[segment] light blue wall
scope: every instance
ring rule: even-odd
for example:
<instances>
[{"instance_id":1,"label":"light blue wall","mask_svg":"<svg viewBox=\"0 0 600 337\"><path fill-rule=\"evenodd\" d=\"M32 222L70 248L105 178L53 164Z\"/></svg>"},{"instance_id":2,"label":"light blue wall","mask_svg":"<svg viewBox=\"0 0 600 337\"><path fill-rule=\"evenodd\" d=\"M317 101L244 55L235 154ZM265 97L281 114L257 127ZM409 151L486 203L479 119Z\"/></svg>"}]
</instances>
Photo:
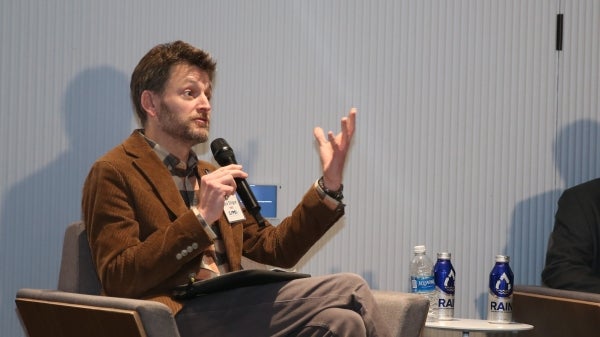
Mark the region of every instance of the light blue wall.
<instances>
[{"instance_id":1,"label":"light blue wall","mask_svg":"<svg viewBox=\"0 0 600 337\"><path fill-rule=\"evenodd\" d=\"M155 44L181 38L212 53L220 65L213 105L213 137L226 137L255 184L280 184L279 214L288 214L320 172L311 132L315 124L337 131L340 117L352 106L359 108L358 129L346 176L347 216L299 263L300 270L314 274L348 271L362 274L374 288L407 291L411 246L425 243L431 254L444 249L452 252L458 276L457 316L476 318L485 314L486 281L495 253L509 253L518 283L539 283L545 248L558 195L564 188L600 175L600 46L596 35L600 29L600 5L594 1L459 1L361 0L318 1L158 1L3 0L0 4L0 153L0 335L22 336L13 301L15 292L22 287L56 288L63 231L69 222L80 219L80 187L92 161L126 137L135 126L128 99L129 74L141 56ZM554 51L555 16L559 10L565 13L564 52ZM205 146L198 147L204 159L211 160Z\"/></svg>"}]
</instances>

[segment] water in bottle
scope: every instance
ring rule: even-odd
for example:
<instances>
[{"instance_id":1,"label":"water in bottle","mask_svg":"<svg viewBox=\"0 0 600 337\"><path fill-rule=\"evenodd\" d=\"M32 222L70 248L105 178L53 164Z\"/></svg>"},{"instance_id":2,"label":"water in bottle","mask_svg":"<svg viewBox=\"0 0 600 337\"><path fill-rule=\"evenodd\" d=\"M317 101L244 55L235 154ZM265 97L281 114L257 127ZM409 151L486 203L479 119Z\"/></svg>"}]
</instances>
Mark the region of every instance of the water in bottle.
<instances>
[{"instance_id":1,"label":"water in bottle","mask_svg":"<svg viewBox=\"0 0 600 337\"><path fill-rule=\"evenodd\" d=\"M442 252L437 254L437 261L434 267L434 274L437 300L438 320L452 320L454 317L455 291L455 271L451 262L451 254L447 252Z\"/></svg>"},{"instance_id":2,"label":"water in bottle","mask_svg":"<svg viewBox=\"0 0 600 337\"><path fill-rule=\"evenodd\" d=\"M426 249L424 245L414 246L413 254L414 253L410 266L411 290L414 293L421 294L427 298L430 302L428 315L427 318L428 321L437 321L437 297L435 293L435 283L433 271L433 262L426 254Z\"/></svg>"},{"instance_id":3,"label":"water in bottle","mask_svg":"<svg viewBox=\"0 0 600 337\"><path fill-rule=\"evenodd\" d=\"M502 255L496 255L495 260L495 264L490 273L489 280L488 313L488 321L496 323L512 323L512 300L514 276L509 264L509 257Z\"/></svg>"}]
</instances>

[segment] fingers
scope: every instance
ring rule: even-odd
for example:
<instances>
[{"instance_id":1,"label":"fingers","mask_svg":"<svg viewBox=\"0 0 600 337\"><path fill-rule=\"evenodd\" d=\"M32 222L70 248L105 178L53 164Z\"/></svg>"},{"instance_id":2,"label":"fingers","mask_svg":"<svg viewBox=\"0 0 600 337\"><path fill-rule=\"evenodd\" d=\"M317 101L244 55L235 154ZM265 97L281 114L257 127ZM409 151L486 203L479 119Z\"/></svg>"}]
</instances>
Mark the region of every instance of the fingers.
<instances>
[{"instance_id":1,"label":"fingers","mask_svg":"<svg viewBox=\"0 0 600 337\"><path fill-rule=\"evenodd\" d=\"M327 141L325 138L323 129L320 127L315 127L313 131L314 136L319 145L321 145L327 142Z\"/></svg>"},{"instance_id":2,"label":"fingers","mask_svg":"<svg viewBox=\"0 0 600 337\"><path fill-rule=\"evenodd\" d=\"M332 144L337 147L344 147L351 139L353 135L355 130L356 116L357 112L356 108L351 108L347 116L344 116L341 120L341 132L337 135L334 134L333 131L329 131L326 139L323 129L320 127L315 127L313 131L315 138L320 146L328 142Z\"/></svg>"},{"instance_id":3,"label":"fingers","mask_svg":"<svg viewBox=\"0 0 600 337\"><path fill-rule=\"evenodd\" d=\"M342 126L342 136L344 137L351 138L354 133L355 128L356 116L357 111L356 108L352 108L350 111L348 116L343 118L341 122Z\"/></svg>"},{"instance_id":4,"label":"fingers","mask_svg":"<svg viewBox=\"0 0 600 337\"><path fill-rule=\"evenodd\" d=\"M200 177L200 190L199 201L197 208L204 219L209 223L216 221L221 215L223 211L223 207L225 202L228 197L235 194L237 187L235 180L237 178L247 178L248 175L242 169L242 165L232 164L217 169Z\"/></svg>"},{"instance_id":5,"label":"fingers","mask_svg":"<svg viewBox=\"0 0 600 337\"><path fill-rule=\"evenodd\" d=\"M218 169L206 175L201 178L202 184L208 188L211 194L218 194L226 197L235 193L237 186L235 179L238 178L247 178L248 174L242 170L242 165L232 164Z\"/></svg>"},{"instance_id":6,"label":"fingers","mask_svg":"<svg viewBox=\"0 0 600 337\"><path fill-rule=\"evenodd\" d=\"M356 108L352 108L349 113L348 116L342 118L341 123L342 133L341 131L342 142L345 143L349 142L353 135L354 134L356 117Z\"/></svg>"},{"instance_id":7,"label":"fingers","mask_svg":"<svg viewBox=\"0 0 600 337\"><path fill-rule=\"evenodd\" d=\"M329 142L334 143L335 143L335 136L333 132L334 131L329 131L328 134L328 138Z\"/></svg>"},{"instance_id":8,"label":"fingers","mask_svg":"<svg viewBox=\"0 0 600 337\"><path fill-rule=\"evenodd\" d=\"M227 177L229 176L233 178L247 178L248 174L242 170L242 165L236 164L231 164L226 166L218 168L218 169L208 174L213 178L218 178Z\"/></svg>"}]
</instances>

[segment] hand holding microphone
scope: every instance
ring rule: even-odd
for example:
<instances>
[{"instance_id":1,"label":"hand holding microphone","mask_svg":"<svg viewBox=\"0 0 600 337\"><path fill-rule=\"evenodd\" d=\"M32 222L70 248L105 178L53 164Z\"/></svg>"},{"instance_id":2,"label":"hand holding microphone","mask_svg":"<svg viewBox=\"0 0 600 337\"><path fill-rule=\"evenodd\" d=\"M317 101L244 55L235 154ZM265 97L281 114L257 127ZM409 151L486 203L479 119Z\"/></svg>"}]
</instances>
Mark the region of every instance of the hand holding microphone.
<instances>
[{"instance_id":1,"label":"hand holding microphone","mask_svg":"<svg viewBox=\"0 0 600 337\"><path fill-rule=\"evenodd\" d=\"M234 194L236 190L236 185L235 178L243 178L247 177L247 173L243 171L241 165L229 165L211 172L202 176L200 180L200 188L199 203L197 207L204 220L208 223L212 223L221 217L225 201L228 196Z\"/></svg>"},{"instance_id":2,"label":"hand holding microphone","mask_svg":"<svg viewBox=\"0 0 600 337\"><path fill-rule=\"evenodd\" d=\"M261 208L249 185L244 177L233 177L237 186L236 190L246 208L259 224L261 226L265 226L265 221L260 212ZM225 140L221 138L217 138L211 144L211 150L215 159L219 165L224 167L233 164L237 164L233 150Z\"/></svg>"}]
</instances>

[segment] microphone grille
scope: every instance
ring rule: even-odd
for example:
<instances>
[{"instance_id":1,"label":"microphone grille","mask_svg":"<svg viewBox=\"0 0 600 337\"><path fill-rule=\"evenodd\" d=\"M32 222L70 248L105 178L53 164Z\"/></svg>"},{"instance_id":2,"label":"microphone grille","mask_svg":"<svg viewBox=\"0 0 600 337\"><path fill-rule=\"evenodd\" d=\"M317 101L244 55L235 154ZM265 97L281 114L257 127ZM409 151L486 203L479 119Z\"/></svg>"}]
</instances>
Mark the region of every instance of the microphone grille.
<instances>
[{"instance_id":1,"label":"microphone grille","mask_svg":"<svg viewBox=\"0 0 600 337\"><path fill-rule=\"evenodd\" d=\"M221 138L217 138L211 142L211 150L215 159L219 164L219 165L224 166L230 164L235 163L235 157L233 153L233 149L229 145L225 139Z\"/></svg>"},{"instance_id":2,"label":"microphone grille","mask_svg":"<svg viewBox=\"0 0 600 337\"><path fill-rule=\"evenodd\" d=\"M215 155L219 152L222 151L226 151L230 149L231 149L227 141L222 138L218 138L214 140L213 140L210 145L213 155Z\"/></svg>"}]
</instances>

